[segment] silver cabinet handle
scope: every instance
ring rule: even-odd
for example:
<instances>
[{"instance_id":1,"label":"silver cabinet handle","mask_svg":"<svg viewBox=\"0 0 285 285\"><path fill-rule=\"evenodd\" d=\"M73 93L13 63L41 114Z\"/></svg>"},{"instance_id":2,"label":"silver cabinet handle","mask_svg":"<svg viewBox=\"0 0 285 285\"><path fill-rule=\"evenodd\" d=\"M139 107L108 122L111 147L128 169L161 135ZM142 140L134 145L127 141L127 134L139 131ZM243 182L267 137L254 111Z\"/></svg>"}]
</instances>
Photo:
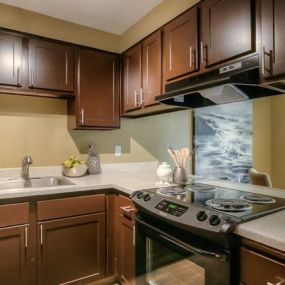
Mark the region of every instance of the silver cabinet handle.
<instances>
[{"instance_id":1,"label":"silver cabinet handle","mask_svg":"<svg viewBox=\"0 0 285 285\"><path fill-rule=\"evenodd\" d=\"M32 69L31 70L30 74L31 72L31 86L33 89L34 85L34 73Z\"/></svg>"},{"instance_id":2,"label":"silver cabinet handle","mask_svg":"<svg viewBox=\"0 0 285 285\"><path fill-rule=\"evenodd\" d=\"M190 46L189 51L189 67L192 68L192 55L193 49L192 51L192 46Z\"/></svg>"},{"instance_id":3,"label":"silver cabinet handle","mask_svg":"<svg viewBox=\"0 0 285 285\"><path fill-rule=\"evenodd\" d=\"M85 117L85 110L83 109L81 109L81 125L84 125Z\"/></svg>"},{"instance_id":4,"label":"silver cabinet handle","mask_svg":"<svg viewBox=\"0 0 285 285\"><path fill-rule=\"evenodd\" d=\"M271 75L272 75L273 67L273 51L271 50L268 52L266 52L266 48L264 47L262 47L261 66L262 74L263 75L265 75L266 70ZM269 56L269 61L270 59L269 65L269 69L266 68L265 59L266 56Z\"/></svg>"},{"instance_id":5,"label":"silver cabinet handle","mask_svg":"<svg viewBox=\"0 0 285 285\"><path fill-rule=\"evenodd\" d=\"M203 53L204 49L204 45L202 41L200 43L200 61L202 65L204 62L204 54Z\"/></svg>"},{"instance_id":6,"label":"silver cabinet handle","mask_svg":"<svg viewBox=\"0 0 285 285\"><path fill-rule=\"evenodd\" d=\"M123 210L123 211L128 213L132 211L133 209L134 211L133 207L129 206L121 206L120 209Z\"/></svg>"},{"instance_id":7,"label":"silver cabinet handle","mask_svg":"<svg viewBox=\"0 0 285 285\"><path fill-rule=\"evenodd\" d=\"M138 104L137 99L137 90L135 90L135 106L137 107Z\"/></svg>"},{"instance_id":8,"label":"silver cabinet handle","mask_svg":"<svg viewBox=\"0 0 285 285\"><path fill-rule=\"evenodd\" d=\"M134 220L133 219L132 213L136 211L132 206L123 206L119 208L122 210L123 210L123 216L130 220Z\"/></svg>"},{"instance_id":9,"label":"silver cabinet handle","mask_svg":"<svg viewBox=\"0 0 285 285\"><path fill-rule=\"evenodd\" d=\"M40 244L43 245L43 225L40 225Z\"/></svg>"},{"instance_id":10,"label":"silver cabinet handle","mask_svg":"<svg viewBox=\"0 0 285 285\"><path fill-rule=\"evenodd\" d=\"M282 278L278 276L275 278L279 280L278 283L275 283L267 282L266 285L281 285L285 284L285 279Z\"/></svg>"},{"instance_id":11,"label":"silver cabinet handle","mask_svg":"<svg viewBox=\"0 0 285 285\"><path fill-rule=\"evenodd\" d=\"M20 87L21 85L20 75L21 75L20 71L20 67L18 67L17 70L17 86Z\"/></svg>"},{"instance_id":12,"label":"silver cabinet handle","mask_svg":"<svg viewBox=\"0 0 285 285\"><path fill-rule=\"evenodd\" d=\"M28 227L25 227L25 248L29 247L28 246Z\"/></svg>"}]
</instances>

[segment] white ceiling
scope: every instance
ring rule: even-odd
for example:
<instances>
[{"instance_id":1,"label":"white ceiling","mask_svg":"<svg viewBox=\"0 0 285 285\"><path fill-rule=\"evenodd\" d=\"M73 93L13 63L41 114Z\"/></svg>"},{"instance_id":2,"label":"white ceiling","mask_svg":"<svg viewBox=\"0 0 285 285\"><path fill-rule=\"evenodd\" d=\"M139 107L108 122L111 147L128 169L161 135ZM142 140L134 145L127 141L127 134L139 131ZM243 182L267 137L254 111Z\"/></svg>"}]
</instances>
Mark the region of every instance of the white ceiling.
<instances>
[{"instance_id":1,"label":"white ceiling","mask_svg":"<svg viewBox=\"0 0 285 285\"><path fill-rule=\"evenodd\" d=\"M164 0L0 0L0 2L28 10L71 22L109 32L114 34L121 35L129 28L156 6Z\"/></svg>"}]
</instances>

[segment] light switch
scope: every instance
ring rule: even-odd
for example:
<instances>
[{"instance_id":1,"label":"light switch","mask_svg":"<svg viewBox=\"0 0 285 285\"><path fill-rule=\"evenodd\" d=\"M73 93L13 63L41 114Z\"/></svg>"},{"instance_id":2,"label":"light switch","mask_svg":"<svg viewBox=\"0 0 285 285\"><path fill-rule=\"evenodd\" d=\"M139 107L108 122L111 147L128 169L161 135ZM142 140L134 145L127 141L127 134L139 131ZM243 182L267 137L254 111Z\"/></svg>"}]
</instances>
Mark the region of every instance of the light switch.
<instances>
[{"instance_id":1,"label":"light switch","mask_svg":"<svg viewBox=\"0 0 285 285\"><path fill-rule=\"evenodd\" d=\"M122 150L121 145L115 145L115 156L121 156Z\"/></svg>"}]
</instances>

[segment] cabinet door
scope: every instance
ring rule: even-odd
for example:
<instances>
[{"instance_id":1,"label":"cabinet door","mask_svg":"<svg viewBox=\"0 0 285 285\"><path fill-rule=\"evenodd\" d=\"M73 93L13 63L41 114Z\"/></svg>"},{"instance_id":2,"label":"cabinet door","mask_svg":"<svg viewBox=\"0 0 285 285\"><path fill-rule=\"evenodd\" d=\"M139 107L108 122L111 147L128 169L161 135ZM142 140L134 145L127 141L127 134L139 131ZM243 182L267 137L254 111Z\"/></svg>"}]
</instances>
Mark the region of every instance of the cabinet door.
<instances>
[{"instance_id":1,"label":"cabinet door","mask_svg":"<svg viewBox=\"0 0 285 285\"><path fill-rule=\"evenodd\" d=\"M285 264L274 260L255 252L243 247L242 246L240 254L241 254L240 258L241 262L240 267L240 280L241 284L251 285L264 284L283 284L285 281Z\"/></svg>"},{"instance_id":2,"label":"cabinet door","mask_svg":"<svg viewBox=\"0 0 285 285\"><path fill-rule=\"evenodd\" d=\"M38 254L39 262L38 266L39 272L39 284L44 285L67 284L72 284L96 280L104 277L105 273L105 213L99 213L88 215L54 220L38 223Z\"/></svg>"},{"instance_id":3,"label":"cabinet door","mask_svg":"<svg viewBox=\"0 0 285 285\"><path fill-rule=\"evenodd\" d=\"M120 123L119 84L118 56L113 54L89 49L79 49L78 66L78 89L77 93L78 107L78 125L85 127L119 127Z\"/></svg>"},{"instance_id":4,"label":"cabinet door","mask_svg":"<svg viewBox=\"0 0 285 285\"><path fill-rule=\"evenodd\" d=\"M31 39L29 41L29 87L34 88L62 91L72 92L74 89L74 48L70 46L67 46L50 42Z\"/></svg>"},{"instance_id":5,"label":"cabinet door","mask_svg":"<svg viewBox=\"0 0 285 285\"><path fill-rule=\"evenodd\" d=\"M121 284L126 285L135 285L135 226L134 222L128 219L121 215L119 217L119 273L119 277Z\"/></svg>"},{"instance_id":6,"label":"cabinet door","mask_svg":"<svg viewBox=\"0 0 285 285\"><path fill-rule=\"evenodd\" d=\"M155 103L155 97L161 94L161 79L162 74L161 69L161 32L160 30L153 34L143 41L143 49L142 53L143 69L142 79L143 85L143 96L144 106L151 105Z\"/></svg>"},{"instance_id":7,"label":"cabinet door","mask_svg":"<svg viewBox=\"0 0 285 285\"><path fill-rule=\"evenodd\" d=\"M118 225L117 230L118 234L117 249L117 255L118 269L117 271L120 282L124 285L135 285L135 225L134 220L136 211L134 205L130 199L126 197L119 195L117 198L117 221Z\"/></svg>"},{"instance_id":8,"label":"cabinet door","mask_svg":"<svg viewBox=\"0 0 285 285\"><path fill-rule=\"evenodd\" d=\"M29 284L28 279L29 278L28 273L28 226L17 226L13 227L5 228L0 229L0 285L10 285Z\"/></svg>"},{"instance_id":9,"label":"cabinet door","mask_svg":"<svg viewBox=\"0 0 285 285\"><path fill-rule=\"evenodd\" d=\"M242 0L238 1L234 0L207 0L201 3L201 31L200 54L201 64L208 66L251 52L254 48L253 41L253 32L252 19L254 12L252 8L251 0Z\"/></svg>"},{"instance_id":10,"label":"cabinet door","mask_svg":"<svg viewBox=\"0 0 285 285\"><path fill-rule=\"evenodd\" d=\"M124 108L124 112L139 108L142 106L142 97L141 99L142 93L142 65L141 60L142 62L141 49L141 44L138 44L126 52L123 56L123 94Z\"/></svg>"},{"instance_id":11,"label":"cabinet door","mask_svg":"<svg viewBox=\"0 0 285 285\"><path fill-rule=\"evenodd\" d=\"M21 71L22 49L22 38L8 34L4 32L0 32L0 84L6 85L17 86L21 87Z\"/></svg>"},{"instance_id":12,"label":"cabinet door","mask_svg":"<svg viewBox=\"0 0 285 285\"><path fill-rule=\"evenodd\" d=\"M198 52L197 25L197 7L194 7L165 26L164 30L163 49L163 70L164 82L172 78L194 71L198 69Z\"/></svg>"},{"instance_id":13,"label":"cabinet door","mask_svg":"<svg viewBox=\"0 0 285 285\"><path fill-rule=\"evenodd\" d=\"M261 16L262 24L262 72L264 78L285 74L285 38L281 36L284 32L285 20L284 13L285 15L285 1L281 0L262 0L262 18Z\"/></svg>"}]
</instances>

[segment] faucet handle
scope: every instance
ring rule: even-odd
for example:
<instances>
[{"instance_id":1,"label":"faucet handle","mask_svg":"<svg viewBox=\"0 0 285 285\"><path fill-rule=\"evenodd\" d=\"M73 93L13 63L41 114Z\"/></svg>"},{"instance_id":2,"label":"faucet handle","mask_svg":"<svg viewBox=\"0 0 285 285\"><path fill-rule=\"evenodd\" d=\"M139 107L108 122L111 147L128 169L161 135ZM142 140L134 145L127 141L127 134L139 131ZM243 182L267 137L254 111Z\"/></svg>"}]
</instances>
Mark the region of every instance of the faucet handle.
<instances>
[{"instance_id":1,"label":"faucet handle","mask_svg":"<svg viewBox=\"0 0 285 285\"><path fill-rule=\"evenodd\" d=\"M22 163L25 164L32 164L33 162L32 157L28 155L24 156Z\"/></svg>"}]
</instances>

